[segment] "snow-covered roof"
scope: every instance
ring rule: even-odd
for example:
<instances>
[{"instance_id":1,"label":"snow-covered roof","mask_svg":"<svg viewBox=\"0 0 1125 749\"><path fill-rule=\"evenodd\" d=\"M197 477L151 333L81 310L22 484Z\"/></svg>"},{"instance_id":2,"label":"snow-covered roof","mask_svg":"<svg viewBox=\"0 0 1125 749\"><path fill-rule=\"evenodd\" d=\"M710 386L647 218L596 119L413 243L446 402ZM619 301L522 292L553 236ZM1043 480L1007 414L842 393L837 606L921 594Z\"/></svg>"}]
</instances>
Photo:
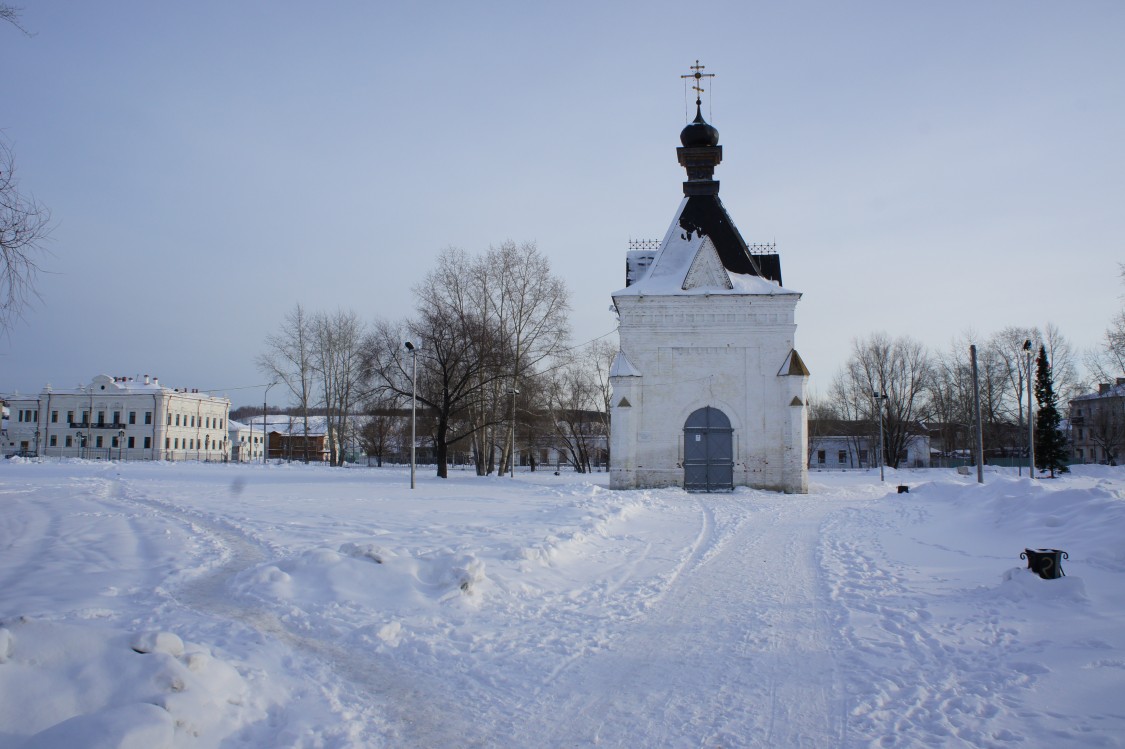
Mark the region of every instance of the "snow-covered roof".
<instances>
[{"instance_id":1,"label":"snow-covered roof","mask_svg":"<svg viewBox=\"0 0 1125 749\"><path fill-rule=\"evenodd\" d=\"M646 273L633 284L614 293L613 297L651 295L703 295L708 294L761 295L798 294L761 275L735 272L728 269L713 238L705 233L703 229L685 230L683 225L687 220L684 215L692 200L702 199L697 196L684 198L654 260ZM737 231L727 218L725 229L737 236ZM725 214L720 205L718 210Z\"/></svg>"},{"instance_id":2,"label":"snow-covered roof","mask_svg":"<svg viewBox=\"0 0 1125 749\"><path fill-rule=\"evenodd\" d=\"M622 351L618 351L612 364L609 375L611 377L617 377L642 376L642 373L633 365Z\"/></svg>"},{"instance_id":3,"label":"snow-covered roof","mask_svg":"<svg viewBox=\"0 0 1125 749\"><path fill-rule=\"evenodd\" d=\"M1125 382L1119 382L1114 385L1106 385L1097 392L1077 396L1071 400L1075 401L1092 400L1102 398L1125 397Z\"/></svg>"},{"instance_id":4,"label":"snow-covered roof","mask_svg":"<svg viewBox=\"0 0 1125 749\"><path fill-rule=\"evenodd\" d=\"M127 394L149 393L154 394L158 393L175 394L190 398L205 400L219 397L196 389L180 388L169 388L159 384L159 378L151 378L147 375L134 377L124 376L116 377L102 374L94 377L89 385L80 384L74 388L58 388L47 384L42 392L57 395L93 395L112 392ZM34 399L38 396L24 396Z\"/></svg>"}]
</instances>

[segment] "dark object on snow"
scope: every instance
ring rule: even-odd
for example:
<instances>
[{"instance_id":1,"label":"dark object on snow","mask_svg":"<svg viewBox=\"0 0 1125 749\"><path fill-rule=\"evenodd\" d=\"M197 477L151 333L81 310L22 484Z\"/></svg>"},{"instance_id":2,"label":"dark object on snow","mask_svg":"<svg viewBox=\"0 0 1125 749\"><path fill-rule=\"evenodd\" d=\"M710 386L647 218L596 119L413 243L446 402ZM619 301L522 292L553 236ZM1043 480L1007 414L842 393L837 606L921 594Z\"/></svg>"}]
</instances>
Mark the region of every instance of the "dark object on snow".
<instances>
[{"instance_id":1,"label":"dark object on snow","mask_svg":"<svg viewBox=\"0 0 1125 749\"><path fill-rule=\"evenodd\" d=\"M1028 560L1028 568L1044 579L1056 579L1066 575L1062 569L1060 559L1069 559L1066 551L1054 549L1033 549L1027 548L1020 554L1020 558Z\"/></svg>"},{"instance_id":2,"label":"dark object on snow","mask_svg":"<svg viewBox=\"0 0 1125 749\"><path fill-rule=\"evenodd\" d=\"M909 486L903 485L899 485L897 488L897 493L902 494L909 493Z\"/></svg>"}]
</instances>

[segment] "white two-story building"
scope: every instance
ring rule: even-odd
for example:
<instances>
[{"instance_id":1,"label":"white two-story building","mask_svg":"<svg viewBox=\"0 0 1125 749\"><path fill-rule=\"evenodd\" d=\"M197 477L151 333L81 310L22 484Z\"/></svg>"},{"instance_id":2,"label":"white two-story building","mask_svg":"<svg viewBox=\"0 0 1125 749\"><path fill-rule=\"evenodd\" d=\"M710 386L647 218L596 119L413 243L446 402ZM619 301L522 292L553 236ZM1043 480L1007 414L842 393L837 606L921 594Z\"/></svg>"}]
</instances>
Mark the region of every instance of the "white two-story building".
<instances>
[{"instance_id":1,"label":"white two-story building","mask_svg":"<svg viewBox=\"0 0 1125 749\"><path fill-rule=\"evenodd\" d=\"M72 389L55 389L49 386L35 396L14 396L8 399L10 414L8 426L0 444L5 454L127 460L186 460L223 461L229 459L230 449L228 426L229 400L193 390L163 387L155 377L114 377L100 374L88 384Z\"/></svg>"}]
</instances>

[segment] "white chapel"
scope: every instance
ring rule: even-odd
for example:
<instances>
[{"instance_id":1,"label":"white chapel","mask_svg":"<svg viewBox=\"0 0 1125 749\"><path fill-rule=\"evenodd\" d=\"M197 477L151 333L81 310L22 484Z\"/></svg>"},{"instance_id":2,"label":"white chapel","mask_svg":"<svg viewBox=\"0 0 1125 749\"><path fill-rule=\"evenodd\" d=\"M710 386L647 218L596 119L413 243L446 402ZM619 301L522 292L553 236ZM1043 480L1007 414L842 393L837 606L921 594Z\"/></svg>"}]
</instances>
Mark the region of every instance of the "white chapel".
<instances>
[{"instance_id":1,"label":"white chapel","mask_svg":"<svg viewBox=\"0 0 1125 749\"><path fill-rule=\"evenodd\" d=\"M697 116L681 132L677 158L687 173L683 199L659 248L630 250L627 257L626 286L611 295L619 318L620 349L611 371L610 486L617 489L681 486L690 491L724 491L739 486L807 494L807 388L809 372L795 348L795 312L801 293L782 287L780 259L771 246L757 253L745 242L719 198L719 182L712 177L723 156L718 131L704 120L697 96ZM701 67L694 66L697 92Z\"/></svg>"}]
</instances>

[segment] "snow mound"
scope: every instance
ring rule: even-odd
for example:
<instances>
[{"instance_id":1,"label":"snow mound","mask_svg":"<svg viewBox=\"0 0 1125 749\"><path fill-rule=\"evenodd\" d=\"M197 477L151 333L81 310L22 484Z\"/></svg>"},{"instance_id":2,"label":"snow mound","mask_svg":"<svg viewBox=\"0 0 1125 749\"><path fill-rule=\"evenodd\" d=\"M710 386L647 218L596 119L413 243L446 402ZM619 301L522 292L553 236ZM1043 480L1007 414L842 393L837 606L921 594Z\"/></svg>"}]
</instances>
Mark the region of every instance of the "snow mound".
<instances>
[{"instance_id":1,"label":"snow mound","mask_svg":"<svg viewBox=\"0 0 1125 749\"><path fill-rule=\"evenodd\" d=\"M213 656L207 648L189 643L170 632L131 633L97 627L37 621L23 618L2 628L9 655L0 668L0 725L21 727L25 741L20 749L101 749L160 749L196 739L213 744L239 727L263 719L264 711L246 706L249 689L235 667Z\"/></svg>"},{"instance_id":2,"label":"snow mound","mask_svg":"<svg viewBox=\"0 0 1125 749\"><path fill-rule=\"evenodd\" d=\"M180 637L172 633L163 631L139 633L133 637L130 647L136 652L141 654L158 652L166 653L175 657L183 656L184 650L184 644Z\"/></svg>"},{"instance_id":3,"label":"snow mound","mask_svg":"<svg viewBox=\"0 0 1125 749\"><path fill-rule=\"evenodd\" d=\"M376 610L419 611L447 601L470 599L486 587L485 563L473 553L456 551L450 548L428 551L393 550L370 543L349 542L341 545L338 551L326 548L311 549L289 558L250 569L237 577L233 584L236 594L287 605L309 613L336 606L341 602Z\"/></svg>"},{"instance_id":4,"label":"snow mound","mask_svg":"<svg viewBox=\"0 0 1125 749\"><path fill-rule=\"evenodd\" d=\"M1088 599L1083 581L1080 577L1068 576L1049 580L1041 578L1037 573L1025 568L1016 567L1008 570L1003 574L1003 581L996 592L1005 598L1016 601L1059 602L1070 604L1077 603L1088 603Z\"/></svg>"}]
</instances>

